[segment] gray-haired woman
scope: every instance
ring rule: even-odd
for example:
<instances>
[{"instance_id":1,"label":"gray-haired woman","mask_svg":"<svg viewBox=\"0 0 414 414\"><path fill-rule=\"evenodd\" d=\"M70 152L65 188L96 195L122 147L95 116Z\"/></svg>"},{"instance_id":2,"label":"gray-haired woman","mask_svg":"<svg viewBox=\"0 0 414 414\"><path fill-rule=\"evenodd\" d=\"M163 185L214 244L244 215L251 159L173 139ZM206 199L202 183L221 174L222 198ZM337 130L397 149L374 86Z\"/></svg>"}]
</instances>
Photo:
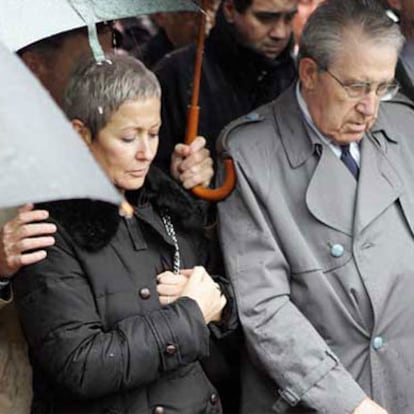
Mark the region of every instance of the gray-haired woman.
<instances>
[{"instance_id":1,"label":"gray-haired woman","mask_svg":"<svg viewBox=\"0 0 414 414\"><path fill-rule=\"evenodd\" d=\"M209 355L209 323L220 322L227 302L224 283L218 284L206 271L208 249L201 231L202 225L198 208L180 186L151 165L158 146L158 131L160 127L160 89L155 76L136 60L127 56L108 56L108 60L100 64L89 62L75 72L67 91L64 108L72 123L110 179L136 209L132 219L119 219L115 208L103 203L80 200L49 203L47 208L58 228L55 245L49 249L47 259L21 271L15 281L15 291L25 333L28 339L34 373L34 413L221 413L219 397L203 371L199 360ZM219 334L224 328L222 322L213 328Z\"/></svg>"}]
</instances>

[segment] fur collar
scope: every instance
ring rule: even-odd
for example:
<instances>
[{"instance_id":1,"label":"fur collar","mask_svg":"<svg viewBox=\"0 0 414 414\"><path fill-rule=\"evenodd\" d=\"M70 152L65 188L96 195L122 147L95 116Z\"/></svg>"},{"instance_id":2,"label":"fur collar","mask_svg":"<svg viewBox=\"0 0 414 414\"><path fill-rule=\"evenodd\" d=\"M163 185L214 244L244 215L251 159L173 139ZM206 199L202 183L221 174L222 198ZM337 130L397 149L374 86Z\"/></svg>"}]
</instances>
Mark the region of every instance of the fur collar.
<instances>
[{"instance_id":1,"label":"fur collar","mask_svg":"<svg viewBox=\"0 0 414 414\"><path fill-rule=\"evenodd\" d=\"M94 252L99 250L108 244L117 231L121 218L118 213L118 206L100 201L85 199L77 199L73 200L62 200L38 204L36 208L48 209L51 219L63 226L78 246L88 251ZM160 170L153 166L150 170L143 188L137 191L127 192L126 197L133 206L138 208L146 203L151 203L157 211L167 211L180 228L202 231L204 221L204 203L195 199L177 183Z\"/></svg>"}]
</instances>

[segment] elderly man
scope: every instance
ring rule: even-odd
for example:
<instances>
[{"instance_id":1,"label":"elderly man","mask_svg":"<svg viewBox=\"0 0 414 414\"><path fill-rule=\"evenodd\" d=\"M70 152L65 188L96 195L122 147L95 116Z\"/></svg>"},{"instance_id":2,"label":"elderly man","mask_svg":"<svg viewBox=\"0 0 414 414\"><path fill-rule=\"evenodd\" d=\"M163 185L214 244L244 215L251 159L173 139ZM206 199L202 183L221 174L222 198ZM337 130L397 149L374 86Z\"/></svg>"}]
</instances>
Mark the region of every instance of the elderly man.
<instances>
[{"instance_id":1,"label":"elderly man","mask_svg":"<svg viewBox=\"0 0 414 414\"><path fill-rule=\"evenodd\" d=\"M276 97L292 83L296 76L296 69L292 55L293 49L292 22L297 10L298 0L223 0L216 19L216 23L206 41L200 90L200 105L199 133L207 138L207 145L214 160L216 140L222 128L231 121ZM168 169L169 159L177 140L183 141L185 136L187 108L191 101L191 96L195 51L195 46L190 46L166 56L155 68L163 90L162 124L159 153L156 160L164 169Z\"/></svg>"},{"instance_id":2,"label":"elderly man","mask_svg":"<svg viewBox=\"0 0 414 414\"><path fill-rule=\"evenodd\" d=\"M234 286L247 347L243 370L242 413L414 414L414 368L412 354L414 347L414 142L412 135L414 112L410 106L397 101L383 102L393 97L399 88L394 79L395 67L403 40L397 25L386 16L376 0L326 0L310 17L301 38L299 62L299 82L273 102L237 121L227 129L220 142L224 151L233 157L237 170L238 184L231 196L219 206L220 233L227 267Z\"/></svg>"}]
</instances>

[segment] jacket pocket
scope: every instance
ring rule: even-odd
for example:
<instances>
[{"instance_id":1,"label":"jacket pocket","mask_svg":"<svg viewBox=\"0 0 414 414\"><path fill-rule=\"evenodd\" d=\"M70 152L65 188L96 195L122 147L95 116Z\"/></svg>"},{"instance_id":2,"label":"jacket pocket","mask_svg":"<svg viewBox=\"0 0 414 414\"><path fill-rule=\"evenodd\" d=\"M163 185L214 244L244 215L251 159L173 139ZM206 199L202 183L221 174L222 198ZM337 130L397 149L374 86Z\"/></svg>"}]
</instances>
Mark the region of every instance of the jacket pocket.
<instances>
[{"instance_id":1,"label":"jacket pocket","mask_svg":"<svg viewBox=\"0 0 414 414\"><path fill-rule=\"evenodd\" d=\"M291 271L292 275L304 275L312 272L319 271L326 273L333 271L342 267L352 259L352 237L343 233L322 227L313 231L310 230L304 234L304 242L297 244L295 248L290 250L289 255L289 262L291 266Z\"/></svg>"}]
</instances>

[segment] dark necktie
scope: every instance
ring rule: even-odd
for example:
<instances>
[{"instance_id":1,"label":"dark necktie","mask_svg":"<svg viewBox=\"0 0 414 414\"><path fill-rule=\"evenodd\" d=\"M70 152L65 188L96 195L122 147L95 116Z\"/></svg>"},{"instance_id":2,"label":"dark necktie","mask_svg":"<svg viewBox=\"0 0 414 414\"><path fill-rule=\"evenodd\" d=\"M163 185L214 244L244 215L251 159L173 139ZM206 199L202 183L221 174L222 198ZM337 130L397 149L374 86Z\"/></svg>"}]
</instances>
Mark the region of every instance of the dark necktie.
<instances>
[{"instance_id":1,"label":"dark necktie","mask_svg":"<svg viewBox=\"0 0 414 414\"><path fill-rule=\"evenodd\" d=\"M355 160L352 156L350 152L350 146L351 145L347 144L346 145L342 145L340 146L341 150L341 155L340 159L346 166L355 178L357 181L358 179L359 173L359 169L358 165Z\"/></svg>"}]
</instances>

